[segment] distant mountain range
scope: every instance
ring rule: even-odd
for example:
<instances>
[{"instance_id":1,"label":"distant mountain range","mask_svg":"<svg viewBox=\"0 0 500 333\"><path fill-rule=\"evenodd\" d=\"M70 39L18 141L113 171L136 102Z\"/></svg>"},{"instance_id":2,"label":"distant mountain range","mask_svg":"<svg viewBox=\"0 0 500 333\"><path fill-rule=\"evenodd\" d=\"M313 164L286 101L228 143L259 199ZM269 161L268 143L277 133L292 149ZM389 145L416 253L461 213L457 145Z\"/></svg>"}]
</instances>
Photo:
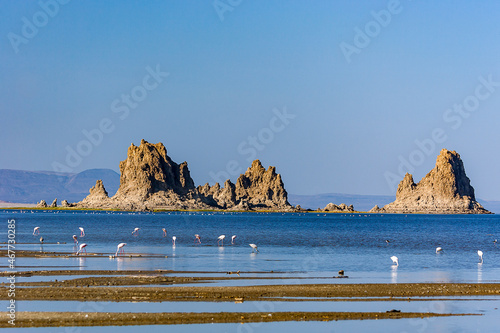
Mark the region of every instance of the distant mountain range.
<instances>
[{"instance_id":1,"label":"distant mountain range","mask_svg":"<svg viewBox=\"0 0 500 333\"><path fill-rule=\"evenodd\" d=\"M91 169L78 173L59 173L47 171L29 171L0 169L0 201L20 203L36 203L43 199L49 204L57 197L59 204L63 199L72 202L79 202L89 194L89 189L95 185L97 179L102 179L109 196L114 195L120 186L120 175L111 169ZM344 203L348 205L353 204L355 209L359 211L368 211L376 205L381 207L395 200L395 196L371 195L362 195L335 193L326 193L314 195L306 195L288 194L288 200L294 206L299 205L303 208L308 208L312 209L323 208L330 202L336 204ZM477 199L485 208L495 213L500 213L500 201L488 201Z\"/></svg>"},{"instance_id":2,"label":"distant mountain range","mask_svg":"<svg viewBox=\"0 0 500 333\"><path fill-rule=\"evenodd\" d=\"M88 195L90 187L94 186L97 179L102 179L106 189L111 196L118 190L120 182L120 175L111 169L91 169L78 173L59 173L47 171L26 171L18 170L0 169L0 201L23 203L36 203L43 199L49 204L57 197L59 203L63 200L74 202L80 201Z\"/></svg>"}]
</instances>

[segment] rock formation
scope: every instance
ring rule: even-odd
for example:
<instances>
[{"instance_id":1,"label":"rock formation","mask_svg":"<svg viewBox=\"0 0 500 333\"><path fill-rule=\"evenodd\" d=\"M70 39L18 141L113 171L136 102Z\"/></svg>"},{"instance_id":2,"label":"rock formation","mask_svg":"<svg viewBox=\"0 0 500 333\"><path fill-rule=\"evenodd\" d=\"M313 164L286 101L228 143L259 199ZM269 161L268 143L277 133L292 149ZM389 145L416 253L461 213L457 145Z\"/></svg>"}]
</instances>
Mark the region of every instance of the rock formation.
<instances>
[{"instance_id":1,"label":"rock formation","mask_svg":"<svg viewBox=\"0 0 500 333\"><path fill-rule=\"evenodd\" d=\"M63 207L72 207L72 203L71 205L67 200L62 200L61 205Z\"/></svg>"},{"instance_id":2,"label":"rock formation","mask_svg":"<svg viewBox=\"0 0 500 333\"><path fill-rule=\"evenodd\" d=\"M56 208L57 206L57 199L56 197L52 203L51 203L50 207L52 208Z\"/></svg>"},{"instance_id":3,"label":"rock formation","mask_svg":"<svg viewBox=\"0 0 500 333\"><path fill-rule=\"evenodd\" d=\"M120 163L120 186L116 194L110 198L104 187L102 181L98 180L95 186L90 189L90 194L83 200L75 205L79 207L108 209L112 208L138 210L161 209L179 210L184 209L229 209L234 210L267 209L283 210L292 208L287 199L287 195L280 175L275 173L275 167L270 167L266 171L258 160L254 161L251 167L233 184L230 180L226 181L222 189L217 182L213 187L208 184L196 188L192 179L186 162L179 164L172 161L162 143L152 144L142 140L140 146L131 145L128 149L127 158Z\"/></svg>"},{"instance_id":4,"label":"rock formation","mask_svg":"<svg viewBox=\"0 0 500 333\"><path fill-rule=\"evenodd\" d=\"M336 205L332 203L328 203L323 210L323 211L328 212L354 212L354 208L353 205L351 205L347 206L347 205L343 203L339 205Z\"/></svg>"},{"instance_id":5,"label":"rock formation","mask_svg":"<svg viewBox=\"0 0 500 333\"><path fill-rule=\"evenodd\" d=\"M214 205L214 203L219 207L224 209L239 210L262 209L290 210L294 208L288 203L287 194L282 181L281 175L276 173L275 167L270 166L266 171L259 160L255 160L245 173L240 175L235 184L228 180L226 181L222 189L218 183L211 187L207 184L198 187L198 192Z\"/></svg>"},{"instance_id":6,"label":"rock formation","mask_svg":"<svg viewBox=\"0 0 500 333\"><path fill-rule=\"evenodd\" d=\"M378 210L378 212L399 213L425 213L448 214L480 214L491 213L486 210L476 201L473 187L470 185L470 181L465 172L464 166L459 154L454 151L449 151L443 148L437 158L435 167L417 184L414 183L412 175L407 173L404 178L400 183L397 190L395 201ZM370 211L376 212L375 207Z\"/></svg>"},{"instance_id":7,"label":"rock formation","mask_svg":"<svg viewBox=\"0 0 500 333\"><path fill-rule=\"evenodd\" d=\"M37 207L42 208L46 208L47 206L47 204L45 200L41 200L41 201L37 203Z\"/></svg>"}]
</instances>

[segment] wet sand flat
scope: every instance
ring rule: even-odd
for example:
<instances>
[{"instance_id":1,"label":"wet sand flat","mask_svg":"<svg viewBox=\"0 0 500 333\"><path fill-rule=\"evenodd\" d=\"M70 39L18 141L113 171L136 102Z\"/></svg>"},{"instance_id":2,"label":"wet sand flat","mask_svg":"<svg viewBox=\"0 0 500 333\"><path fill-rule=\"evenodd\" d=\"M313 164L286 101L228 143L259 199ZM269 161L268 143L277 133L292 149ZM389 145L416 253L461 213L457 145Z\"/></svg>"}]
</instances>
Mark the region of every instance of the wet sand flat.
<instances>
[{"instance_id":1,"label":"wet sand flat","mask_svg":"<svg viewBox=\"0 0 500 333\"><path fill-rule=\"evenodd\" d=\"M279 322L286 321L321 321L344 320L389 319L414 318L439 317L474 315L475 314L454 314L387 312L271 312L260 312L192 313L123 313L89 312L84 313L76 312L17 312L16 317L16 327L49 327L72 326L114 326L137 325L161 325L184 324L221 323ZM0 327L13 327L5 321L1 321ZM6 317L7 313L3 313Z\"/></svg>"},{"instance_id":2,"label":"wet sand flat","mask_svg":"<svg viewBox=\"0 0 500 333\"><path fill-rule=\"evenodd\" d=\"M96 287L86 286L38 287L24 288L19 286L16 290L16 300L57 300L92 301L232 301L239 299L246 301L292 300L297 297L318 298L338 298L401 297L439 297L462 296L500 296L500 284L483 283L479 284L451 283L409 283L405 284L310 284L249 286L201 287L192 286L188 287ZM1 301L8 299L6 294L0 296ZM109 277L99 277L104 283Z\"/></svg>"}]
</instances>

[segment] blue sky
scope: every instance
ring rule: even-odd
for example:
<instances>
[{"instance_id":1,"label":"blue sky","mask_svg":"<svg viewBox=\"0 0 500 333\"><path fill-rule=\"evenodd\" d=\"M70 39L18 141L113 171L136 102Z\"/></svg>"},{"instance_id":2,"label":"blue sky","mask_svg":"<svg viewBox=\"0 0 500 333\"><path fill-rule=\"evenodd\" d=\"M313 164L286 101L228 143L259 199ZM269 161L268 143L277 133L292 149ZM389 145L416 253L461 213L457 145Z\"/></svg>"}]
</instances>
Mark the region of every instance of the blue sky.
<instances>
[{"instance_id":1,"label":"blue sky","mask_svg":"<svg viewBox=\"0 0 500 333\"><path fill-rule=\"evenodd\" d=\"M0 113L0 168L31 170L63 170L77 172L92 168L110 168L116 170L130 143L139 144L142 137L150 142L163 142L174 162L188 161L195 184L213 183L229 176L233 180L250 165L254 156L267 165L276 165L289 193L308 194L335 192L355 194L393 194L401 172L412 171L417 182L431 169L441 148L459 151L478 198L500 200L499 144L500 104L500 44L499 1L438 1L157 1L62 1L4 1L0 3ZM466 104L467 110L457 114L453 106ZM68 159L68 151L75 151L79 158ZM345 45L357 52L345 54ZM432 137L433 131L438 131L439 141ZM92 143L84 133L94 134Z\"/></svg>"}]
</instances>

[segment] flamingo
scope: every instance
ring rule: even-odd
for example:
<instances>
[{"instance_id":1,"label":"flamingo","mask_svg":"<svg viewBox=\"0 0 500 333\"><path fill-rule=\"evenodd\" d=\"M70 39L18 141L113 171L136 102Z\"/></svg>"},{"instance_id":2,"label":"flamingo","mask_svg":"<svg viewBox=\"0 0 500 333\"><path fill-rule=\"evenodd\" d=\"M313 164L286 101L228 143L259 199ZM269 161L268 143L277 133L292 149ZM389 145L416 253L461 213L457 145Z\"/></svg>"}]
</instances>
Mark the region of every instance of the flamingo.
<instances>
[{"instance_id":1,"label":"flamingo","mask_svg":"<svg viewBox=\"0 0 500 333\"><path fill-rule=\"evenodd\" d=\"M440 247L437 247L436 249L436 253L438 253L444 250Z\"/></svg>"},{"instance_id":2,"label":"flamingo","mask_svg":"<svg viewBox=\"0 0 500 333\"><path fill-rule=\"evenodd\" d=\"M175 247L176 238L178 237L174 236L172 238L173 246Z\"/></svg>"},{"instance_id":3,"label":"flamingo","mask_svg":"<svg viewBox=\"0 0 500 333\"><path fill-rule=\"evenodd\" d=\"M480 250L478 250L477 253L480 259L480 263L483 263L483 252Z\"/></svg>"},{"instance_id":4,"label":"flamingo","mask_svg":"<svg viewBox=\"0 0 500 333\"><path fill-rule=\"evenodd\" d=\"M201 236L200 238L199 234L195 234L195 242L198 242L198 244L201 244Z\"/></svg>"},{"instance_id":5,"label":"flamingo","mask_svg":"<svg viewBox=\"0 0 500 333\"><path fill-rule=\"evenodd\" d=\"M162 228L163 233L163 237L166 237L167 236L167 232L165 228Z\"/></svg>"},{"instance_id":6,"label":"flamingo","mask_svg":"<svg viewBox=\"0 0 500 333\"><path fill-rule=\"evenodd\" d=\"M400 266L399 265L398 257L396 256L392 256L391 259L393 262L393 264L396 264L396 266Z\"/></svg>"},{"instance_id":7,"label":"flamingo","mask_svg":"<svg viewBox=\"0 0 500 333\"><path fill-rule=\"evenodd\" d=\"M138 231L141 229L137 227L133 230L132 235L136 234L134 235L138 235Z\"/></svg>"},{"instance_id":8,"label":"flamingo","mask_svg":"<svg viewBox=\"0 0 500 333\"><path fill-rule=\"evenodd\" d=\"M116 254L115 252L115 256L117 256L119 252L122 253L124 253L124 249L122 248L127 244L125 243L120 243L119 245L118 243Z\"/></svg>"},{"instance_id":9,"label":"flamingo","mask_svg":"<svg viewBox=\"0 0 500 333\"><path fill-rule=\"evenodd\" d=\"M80 237L84 237L85 235L84 228L83 227L79 227L79 229L81 232L81 233Z\"/></svg>"},{"instance_id":10,"label":"flamingo","mask_svg":"<svg viewBox=\"0 0 500 333\"><path fill-rule=\"evenodd\" d=\"M231 237L231 244L234 244L234 239L238 236L234 235Z\"/></svg>"},{"instance_id":11,"label":"flamingo","mask_svg":"<svg viewBox=\"0 0 500 333\"><path fill-rule=\"evenodd\" d=\"M256 253L259 252L258 248L256 244L249 244L249 245L252 249L252 253L253 253L255 249Z\"/></svg>"},{"instance_id":12,"label":"flamingo","mask_svg":"<svg viewBox=\"0 0 500 333\"><path fill-rule=\"evenodd\" d=\"M72 237L74 240L74 244L75 242L77 246L78 243L78 240L76 235L73 235Z\"/></svg>"},{"instance_id":13,"label":"flamingo","mask_svg":"<svg viewBox=\"0 0 500 333\"><path fill-rule=\"evenodd\" d=\"M40 227L35 227L33 231L33 235L37 235L41 233L39 231Z\"/></svg>"},{"instance_id":14,"label":"flamingo","mask_svg":"<svg viewBox=\"0 0 500 333\"><path fill-rule=\"evenodd\" d=\"M82 243L82 245L81 243L79 249L76 253L76 255L77 255L83 251L81 250L85 250L86 255L87 254L86 249L87 244L86 243Z\"/></svg>"},{"instance_id":15,"label":"flamingo","mask_svg":"<svg viewBox=\"0 0 500 333\"><path fill-rule=\"evenodd\" d=\"M220 235L218 238L218 242L217 242L219 246L220 241L222 241L222 247L223 245L223 240L225 239L225 235Z\"/></svg>"}]
</instances>

